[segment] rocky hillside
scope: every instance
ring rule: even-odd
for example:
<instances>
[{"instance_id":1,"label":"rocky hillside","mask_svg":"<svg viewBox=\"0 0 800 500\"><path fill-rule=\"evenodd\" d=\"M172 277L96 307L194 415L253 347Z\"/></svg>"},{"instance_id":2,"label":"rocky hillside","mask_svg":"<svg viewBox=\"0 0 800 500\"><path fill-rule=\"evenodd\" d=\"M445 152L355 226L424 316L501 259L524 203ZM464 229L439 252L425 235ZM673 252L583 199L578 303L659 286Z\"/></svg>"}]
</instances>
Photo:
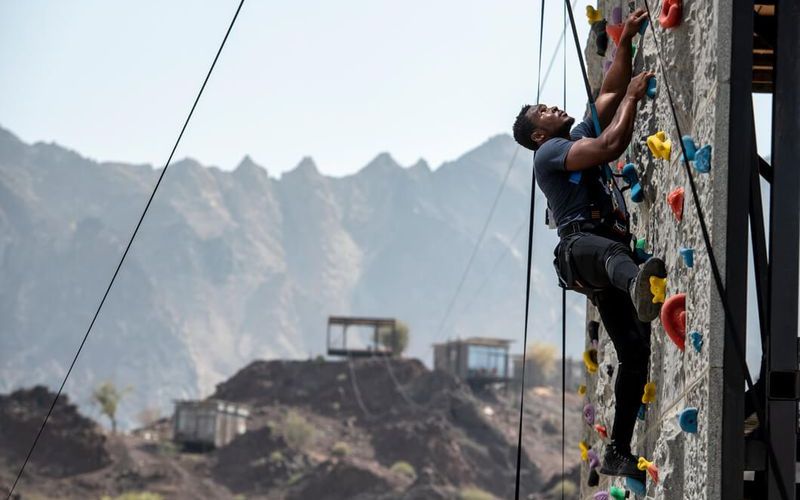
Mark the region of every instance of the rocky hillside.
<instances>
[{"instance_id":1,"label":"rocky hillside","mask_svg":"<svg viewBox=\"0 0 800 500\"><path fill-rule=\"evenodd\" d=\"M530 178L530 155L519 154L494 218L448 325L439 333L440 321L468 259L515 148L510 136L493 138L454 161L431 170L424 161L405 168L383 153L354 175L336 179L322 175L310 158L277 179L247 157L232 172L204 166L191 159L176 162L169 170L67 388L82 407L92 386L106 379L133 390L122 406L123 424L130 425L134 408L158 406L165 410L172 398L202 396L245 363L260 358L306 358L324 351L324 325L328 314L386 315L404 319L412 330L411 355L430 360L430 343L448 337L480 334L520 339L525 280L525 228L513 242L514 233L526 219ZM56 144L26 144L0 128L0 333L0 391L39 384L56 388L86 328L160 171L149 166L96 162ZM537 337L559 341L559 303L552 273L553 234L543 228L541 215L538 220L533 314ZM576 354L580 348L581 320L572 321ZM481 288L498 256L507 254ZM582 309L580 296L570 298Z\"/></svg>"},{"instance_id":2,"label":"rocky hillside","mask_svg":"<svg viewBox=\"0 0 800 500\"><path fill-rule=\"evenodd\" d=\"M226 446L206 454L185 453L170 442L171 423L165 419L130 435L104 436L92 422L76 414L73 406L61 406L18 490L22 498L95 498L132 492L150 492L166 498L331 499L451 499L479 490L491 495L483 498L508 498L513 495L518 407L516 391L473 390L441 372L431 372L417 361L371 359L352 362L292 361L254 362L220 385L213 397L249 404L253 408L247 432ZM529 390L526 402L522 488L524 498L555 499L550 493L560 478L560 395L542 387ZM0 485L7 487L33 434L21 431L38 424L43 413L40 402L53 396L39 388L0 398ZM580 397L568 394L567 441L576 443L580 424ZM578 452L568 453L567 466L571 480L578 476ZM6 427L11 417L16 427Z\"/></svg>"}]
</instances>

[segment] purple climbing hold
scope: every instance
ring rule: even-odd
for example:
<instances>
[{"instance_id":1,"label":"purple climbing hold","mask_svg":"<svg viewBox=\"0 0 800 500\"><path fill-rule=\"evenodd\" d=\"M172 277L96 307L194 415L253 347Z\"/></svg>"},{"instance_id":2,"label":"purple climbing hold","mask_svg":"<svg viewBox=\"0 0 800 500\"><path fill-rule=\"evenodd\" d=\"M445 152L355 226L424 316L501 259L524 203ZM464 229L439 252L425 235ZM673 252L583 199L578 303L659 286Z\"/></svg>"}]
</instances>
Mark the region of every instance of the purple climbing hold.
<instances>
[{"instance_id":1,"label":"purple climbing hold","mask_svg":"<svg viewBox=\"0 0 800 500\"><path fill-rule=\"evenodd\" d=\"M622 22L622 8L618 6L612 9L611 16L611 24L621 24Z\"/></svg>"},{"instance_id":2,"label":"purple climbing hold","mask_svg":"<svg viewBox=\"0 0 800 500\"><path fill-rule=\"evenodd\" d=\"M608 492L604 491L598 491L600 492L596 492L592 498L594 499L592 500L610 500L610 498Z\"/></svg>"},{"instance_id":3,"label":"purple climbing hold","mask_svg":"<svg viewBox=\"0 0 800 500\"><path fill-rule=\"evenodd\" d=\"M595 469L600 466L600 459L597 453L593 449L589 449L587 453L589 466L590 469Z\"/></svg>"},{"instance_id":4,"label":"purple climbing hold","mask_svg":"<svg viewBox=\"0 0 800 500\"><path fill-rule=\"evenodd\" d=\"M587 403L583 409L583 414L585 422L590 426L594 425L595 419L595 408L591 403Z\"/></svg>"}]
</instances>

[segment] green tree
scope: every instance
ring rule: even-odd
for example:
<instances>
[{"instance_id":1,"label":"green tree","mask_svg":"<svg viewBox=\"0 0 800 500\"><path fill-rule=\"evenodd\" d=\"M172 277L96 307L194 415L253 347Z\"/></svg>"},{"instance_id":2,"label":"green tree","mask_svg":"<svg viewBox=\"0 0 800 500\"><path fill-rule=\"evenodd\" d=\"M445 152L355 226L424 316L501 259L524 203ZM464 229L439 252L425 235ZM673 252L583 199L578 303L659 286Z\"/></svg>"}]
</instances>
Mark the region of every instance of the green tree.
<instances>
[{"instance_id":1,"label":"green tree","mask_svg":"<svg viewBox=\"0 0 800 500\"><path fill-rule=\"evenodd\" d=\"M109 418L111 425L112 433L116 433L117 424L116 417L117 408L124 395L130 392L130 388L120 389L115 386L112 382L106 381L95 388L92 394L92 401L99 406L101 413Z\"/></svg>"},{"instance_id":2,"label":"green tree","mask_svg":"<svg viewBox=\"0 0 800 500\"><path fill-rule=\"evenodd\" d=\"M408 346L409 340L409 328L403 321L396 321L395 329L396 335L392 335L392 327L380 327L378 330L378 341L382 346L391 350L394 354L399 355L403 353Z\"/></svg>"}]
</instances>

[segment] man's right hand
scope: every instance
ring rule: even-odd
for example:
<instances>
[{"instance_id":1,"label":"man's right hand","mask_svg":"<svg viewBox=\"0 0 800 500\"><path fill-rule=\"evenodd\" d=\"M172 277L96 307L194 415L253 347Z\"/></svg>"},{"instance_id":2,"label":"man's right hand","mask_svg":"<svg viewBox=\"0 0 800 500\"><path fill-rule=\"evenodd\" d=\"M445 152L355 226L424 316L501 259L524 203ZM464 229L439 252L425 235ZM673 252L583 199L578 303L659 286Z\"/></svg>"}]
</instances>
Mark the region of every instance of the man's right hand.
<instances>
[{"instance_id":1,"label":"man's right hand","mask_svg":"<svg viewBox=\"0 0 800 500\"><path fill-rule=\"evenodd\" d=\"M645 96L648 85L648 80L656 75L652 72L646 71L641 73L640 73L631 79L627 89L626 96L632 97L638 101L642 99Z\"/></svg>"}]
</instances>

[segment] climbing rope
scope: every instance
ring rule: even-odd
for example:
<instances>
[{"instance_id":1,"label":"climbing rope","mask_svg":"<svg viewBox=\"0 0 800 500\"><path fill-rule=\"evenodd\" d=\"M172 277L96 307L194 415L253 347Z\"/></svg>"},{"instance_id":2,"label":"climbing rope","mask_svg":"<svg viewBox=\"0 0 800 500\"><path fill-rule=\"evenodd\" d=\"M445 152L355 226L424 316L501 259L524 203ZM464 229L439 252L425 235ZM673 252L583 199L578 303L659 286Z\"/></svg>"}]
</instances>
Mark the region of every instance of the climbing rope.
<instances>
[{"instance_id":1,"label":"climbing rope","mask_svg":"<svg viewBox=\"0 0 800 500\"><path fill-rule=\"evenodd\" d=\"M384 364L386 368L390 378L396 390L401 397L412 409L417 410L421 410L425 408L412 399L408 395L397 379L391 365L391 363L389 360L389 356L378 356L384 359Z\"/></svg>"},{"instance_id":2,"label":"climbing rope","mask_svg":"<svg viewBox=\"0 0 800 500\"><path fill-rule=\"evenodd\" d=\"M531 272L533 247L535 196L536 189L535 176L535 169L531 168L531 198L529 214L529 223L526 280L526 292L524 322L524 332L522 350L522 359L518 437L516 460L515 485L515 500L519 500L520 494L520 484L522 449L522 437L524 409L525 380L528 326L531 290ZM541 90L541 69L544 21L544 17L546 1L542 0L540 16L540 27L538 52L537 89L536 102L539 102Z\"/></svg>"},{"instance_id":3,"label":"climbing rope","mask_svg":"<svg viewBox=\"0 0 800 500\"><path fill-rule=\"evenodd\" d=\"M349 351L346 351L347 361L352 389L358 405L367 420L373 419L374 415L369 411L364 403L357 381L355 371L353 365L352 358Z\"/></svg>"},{"instance_id":4,"label":"climbing rope","mask_svg":"<svg viewBox=\"0 0 800 500\"><path fill-rule=\"evenodd\" d=\"M679 140L684 167L692 195L694 207L697 215L715 286L721 302L726 321L726 327L724 331L727 335L726 341L730 341L744 376L747 388L760 423L766 424L764 407L753 389L754 384L747 365L743 347L739 341L739 337L730 307L726 290L713 249L707 225L689 163L686 147L683 140ZM663 82L675 128L679 138L683 137L674 103L667 73L661 55L661 45L652 22L649 22L650 28L656 47L656 58L662 74ZM781 471L777 464L777 458L769 440L764 440L782 500L788 499L788 494L785 489ZM652 16L648 0L643 0L648 16Z\"/></svg>"},{"instance_id":5,"label":"climbing rope","mask_svg":"<svg viewBox=\"0 0 800 500\"><path fill-rule=\"evenodd\" d=\"M116 279L160 185L171 163L173 157L206 86L241 10L244 0L240 0L236 10L197 95L186 118L174 145L145 206L114 272L97 308L56 394L8 493L7 500L11 499L15 489L37 445L77 361Z\"/></svg>"}]
</instances>

